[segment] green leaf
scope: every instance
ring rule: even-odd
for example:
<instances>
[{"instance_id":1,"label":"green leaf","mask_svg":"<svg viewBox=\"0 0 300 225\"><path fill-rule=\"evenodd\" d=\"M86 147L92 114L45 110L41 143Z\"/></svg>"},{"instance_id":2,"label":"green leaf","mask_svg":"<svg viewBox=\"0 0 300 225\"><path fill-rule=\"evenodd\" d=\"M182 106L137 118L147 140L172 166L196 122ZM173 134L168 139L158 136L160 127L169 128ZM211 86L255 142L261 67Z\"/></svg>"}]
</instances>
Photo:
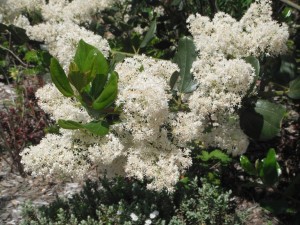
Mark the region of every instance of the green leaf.
<instances>
[{"instance_id":1,"label":"green leaf","mask_svg":"<svg viewBox=\"0 0 300 225\"><path fill-rule=\"evenodd\" d=\"M63 69L60 65L58 61L54 58L51 59L50 70L51 78L53 82L58 89L64 96L69 97L74 96L74 92Z\"/></svg>"},{"instance_id":2,"label":"green leaf","mask_svg":"<svg viewBox=\"0 0 300 225\"><path fill-rule=\"evenodd\" d=\"M105 85L106 84L107 76L106 74L96 74L95 78L92 82L91 90L91 94L95 99L98 98L101 93L102 92Z\"/></svg>"},{"instance_id":3,"label":"green leaf","mask_svg":"<svg viewBox=\"0 0 300 225\"><path fill-rule=\"evenodd\" d=\"M78 91L79 92L81 92L82 88L84 88L88 83L87 78L84 74L80 72L78 66L73 62L71 62L69 68L68 78L70 82Z\"/></svg>"},{"instance_id":4,"label":"green leaf","mask_svg":"<svg viewBox=\"0 0 300 225\"><path fill-rule=\"evenodd\" d=\"M272 186L273 185L278 181L280 173L280 168L277 162L276 157L276 153L274 149L272 147L268 152L268 153L265 159L262 160L262 170L261 177L264 184L268 186Z\"/></svg>"},{"instance_id":5,"label":"green leaf","mask_svg":"<svg viewBox=\"0 0 300 225\"><path fill-rule=\"evenodd\" d=\"M179 75L180 75L178 71L175 71L172 75L170 79L170 84L171 90L173 90L177 81L178 81Z\"/></svg>"},{"instance_id":6,"label":"green leaf","mask_svg":"<svg viewBox=\"0 0 300 225\"><path fill-rule=\"evenodd\" d=\"M61 128L68 129L78 129L82 128L82 124L79 123L71 120L64 120L60 119L58 120L58 124Z\"/></svg>"},{"instance_id":7,"label":"green leaf","mask_svg":"<svg viewBox=\"0 0 300 225\"><path fill-rule=\"evenodd\" d=\"M220 150L213 150L213 151L209 153L207 151L203 151L202 150L201 155L198 156L202 161L217 160L221 161L223 163L228 163L232 160L231 159L228 155L224 153Z\"/></svg>"},{"instance_id":8,"label":"green leaf","mask_svg":"<svg viewBox=\"0 0 300 225\"><path fill-rule=\"evenodd\" d=\"M146 47L146 45L150 42L152 38L154 38L156 34L157 24L156 20L152 21L152 22L149 29L146 34L141 44L140 43L140 48L142 48Z\"/></svg>"},{"instance_id":9,"label":"green leaf","mask_svg":"<svg viewBox=\"0 0 300 225\"><path fill-rule=\"evenodd\" d=\"M77 49L74 59L74 61L78 67L80 71L84 73L88 73L90 77L86 79L91 81L96 74L107 74L109 69L108 63L103 55L98 49L93 46L88 44L82 40L80 40Z\"/></svg>"},{"instance_id":10,"label":"green leaf","mask_svg":"<svg viewBox=\"0 0 300 225\"><path fill-rule=\"evenodd\" d=\"M296 78L297 72L297 63L294 57L289 55L284 55L280 57L280 59L279 63L280 67L275 71L273 75L276 81L281 84L283 85L287 84L292 80Z\"/></svg>"},{"instance_id":11,"label":"green leaf","mask_svg":"<svg viewBox=\"0 0 300 225\"><path fill-rule=\"evenodd\" d=\"M190 71L193 63L197 56L196 49L194 43L192 39L188 37L184 37L179 40L178 50L176 54L173 61L179 66L180 70L180 78L178 86L178 91L182 93L187 93L191 92L196 89L196 86L192 75Z\"/></svg>"},{"instance_id":12,"label":"green leaf","mask_svg":"<svg viewBox=\"0 0 300 225\"><path fill-rule=\"evenodd\" d=\"M259 139L262 140L269 140L273 138L279 134L281 127L281 122L286 112L285 108L281 105L272 103L268 101L264 100L258 100L256 104L255 111L261 115L263 116L263 125L262 130L261 130Z\"/></svg>"},{"instance_id":13,"label":"green leaf","mask_svg":"<svg viewBox=\"0 0 300 225\"><path fill-rule=\"evenodd\" d=\"M107 134L109 131L109 127L107 123L103 121L93 121L89 123L83 125L83 129L84 128L90 132L94 134L103 136Z\"/></svg>"},{"instance_id":14,"label":"green leaf","mask_svg":"<svg viewBox=\"0 0 300 225\"><path fill-rule=\"evenodd\" d=\"M104 136L102 135L106 135L109 131L109 127L107 123L103 121L93 121L89 123L85 124L83 124L70 120L58 120L58 124L61 128L68 129L84 129L94 134Z\"/></svg>"},{"instance_id":15,"label":"green leaf","mask_svg":"<svg viewBox=\"0 0 300 225\"><path fill-rule=\"evenodd\" d=\"M260 73L260 65L259 61L256 57L250 56L248 58L247 56L244 60L248 63L252 65L251 66L255 69L255 75L258 77Z\"/></svg>"},{"instance_id":16,"label":"green leaf","mask_svg":"<svg viewBox=\"0 0 300 225\"><path fill-rule=\"evenodd\" d=\"M113 104L117 96L118 90L118 75L116 72L112 72L107 83L99 97L94 101L92 106L93 106L94 109L99 110L106 108Z\"/></svg>"},{"instance_id":17,"label":"green leaf","mask_svg":"<svg viewBox=\"0 0 300 225\"><path fill-rule=\"evenodd\" d=\"M254 108L247 108L242 110L240 117L240 123L241 127L246 134L250 137L257 140L266 141L271 139L275 137L279 134L281 126L281 122L286 112L285 108L279 104L275 104L265 100L258 100Z\"/></svg>"},{"instance_id":18,"label":"green leaf","mask_svg":"<svg viewBox=\"0 0 300 225\"><path fill-rule=\"evenodd\" d=\"M254 166L249 160L246 156L242 155L240 158L240 162L241 166L245 172L246 172L250 175L257 175L257 174L256 170Z\"/></svg>"},{"instance_id":19,"label":"green leaf","mask_svg":"<svg viewBox=\"0 0 300 225\"><path fill-rule=\"evenodd\" d=\"M300 77L297 77L299 78L295 79L289 83L289 90L287 94L290 98L295 99L300 99Z\"/></svg>"}]
</instances>

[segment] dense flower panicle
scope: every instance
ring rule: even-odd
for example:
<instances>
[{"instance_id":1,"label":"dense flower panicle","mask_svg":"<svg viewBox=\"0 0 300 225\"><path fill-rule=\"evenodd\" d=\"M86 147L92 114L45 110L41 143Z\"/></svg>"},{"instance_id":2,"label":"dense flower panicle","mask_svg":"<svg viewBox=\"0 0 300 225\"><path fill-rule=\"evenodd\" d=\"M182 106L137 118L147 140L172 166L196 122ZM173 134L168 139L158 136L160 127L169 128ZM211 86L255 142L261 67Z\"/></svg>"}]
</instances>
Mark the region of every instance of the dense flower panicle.
<instances>
[{"instance_id":1,"label":"dense flower panicle","mask_svg":"<svg viewBox=\"0 0 300 225\"><path fill-rule=\"evenodd\" d=\"M199 85L197 90L190 96L189 105L191 111L195 111L195 114L201 113L204 117L208 113L214 113L217 111L227 112L228 111L234 112L236 108L239 108L241 103L242 98L246 95L254 79L255 74L252 66L241 59L236 59L228 60L224 58L219 60L212 58L202 57L193 62L192 72ZM208 101L204 99L208 97Z\"/></svg>"},{"instance_id":2,"label":"dense flower panicle","mask_svg":"<svg viewBox=\"0 0 300 225\"><path fill-rule=\"evenodd\" d=\"M53 21L57 22L64 21L71 21L77 24L90 21L92 16L98 11L103 9L111 5L113 1L103 0L84 0L86 1L78 0L74 0L70 2L68 1L54 0L50 0L48 4L44 4L41 8L41 12L44 19L48 21Z\"/></svg>"},{"instance_id":3,"label":"dense flower panicle","mask_svg":"<svg viewBox=\"0 0 300 225\"><path fill-rule=\"evenodd\" d=\"M168 101L170 100L171 96L169 92L170 88L167 82L171 76L178 68L176 65L170 62L154 61L156 60L143 56L136 56L133 58L129 58L115 68L119 75L120 73L119 84L119 92L117 102L123 109L121 116L122 120L126 125L126 129L132 133L133 137L136 141L149 140L155 140L160 131L160 127L167 121L169 110Z\"/></svg>"},{"instance_id":4,"label":"dense flower panicle","mask_svg":"<svg viewBox=\"0 0 300 225\"><path fill-rule=\"evenodd\" d=\"M243 132L240 127L239 122L239 118L236 114L234 118L231 114L226 117L223 115L219 115L218 124L211 127L209 132L203 133L201 140L203 141L202 143L205 148L210 146L217 147L222 149L226 149L228 153L234 156L241 155L245 153L249 144L249 140L247 136Z\"/></svg>"},{"instance_id":5,"label":"dense flower panicle","mask_svg":"<svg viewBox=\"0 0 300 225\"><path fill-rule=\"evenodd\" d=\"M201 16L200 14L192 15L188 18L189 29L194 38L196 46L200 53L209 54L213 54L220 53L225 55L225 57L236 57L238 58L252 55L257 56L264 54L275 56L283 53L287 50L286 43L289 37L287 24L279 24L272 19L272 14L271 1L267 0L260 0L252 4L244 16L240 21L237 21L230 16L222 12L216 14L213 20L211 20L207 17Z\"/></svg>"},{"instance_id":6,"label":"dense flower panicle","mask_svg":"<svg viewBox=\"0 0 300 225\"><path fill-rule=\"evenodd\" d=\"M119 95L117 103L123 110L121 116L122 122L111 126L111 132L103 137L94 135L86 131L61 129L61 135L47 135L39 145L27 148L22 152L24 166L27 171L35 171L36 175L43 175L47 174L54 175L62 174L71 176L77 179L82 179L94 165L101 172L107 171L111 175L120 175L134 177L141 179L147 178L151 181L148 186L149 189L161 190L165 188L169 191L174 191L173 187L182 172L191 165L191 159L189 155L189 149L178 146L171 142L168 137L168 132L164 127L168 122L168 102L170 98L170 89L167 82L173 72L179 68L171 62L164 62L143 56L138 56L127 59L115 68L120 75ZM50 83L37 91L40 106L56 120L61 119L67 119L85 123L93 120L75 99L65 97ZM68 163L69 159L73 161Z\"/></svg>"},{"instance_id":7,"label":"dense flower panicle","mask_svg":"<svg viewBox=\"0 0 300 225\"><path fill-rule=\"evenodd\" d=\"M0 14L2 18L2 22L5 23L13 23L13 22L17 16L18 17L24 11L32 12L35 11L39 11L44 3L45 3L45 0L0 0Z\"/></svg>"},{"instance_id":8,"label":"dense flower panicle","mask_svg":"<svg viewBox=\"0 0 300 225\"><path fill-rule=\"evenodd\" d=\"M77 24L90 21L92 16L97 12L111 5L115 0L107 1L109 0L84 0L86 1L78 0L69 1L61 0L51 0L47 1L43 0L0 0L0 13L3 17L4 23L12 23L17 16L21 15L24 11L31 12L40 12L42 17L44 21L51 21L58 22L67 21L71 21Z\"/></svg>"},{"instance_id":9,"label":"dense flower panicle","mask_svg":"<svg viewBox=\"0 0 300 225\"><path fill-rule=\"evenodd\" d=\"M45 86L37 90L36 95L39 100L38 103L41 108L46 112L51 115L52 118L57 121L58 119L72 120L85 123L90 121L91 119L85 109L77 102L76 101L69 98L64 97L59 91L53 84L46 84Z\"/></svg>"},{"instance_id":10,"label":"dense flower panicle","mask_svg":"<svg viewBox=\"0 0 300 225\"><path fill-rule=\"evenodd\" d=\"M94 46L100 50L107 58L109 53L110 48L108 42L100 36L95 34L76 24L72 22L68 21L63 23L49 22L40 24L33 26L26 27L27 33L29 37L35 40L44 42L47 47L48 51L59 60L65 70L67 70L70 63L75 54L78 42L82 39L89 44Z\"/></svg>"},{"instance_id":11,"label":"dense flower panicle","mask_svg":"<svg viewBox=\"0 0 300 225\"><path fill-rule=\"evenodd\" d=\"M81 23L90 22L94 14L110 5L114 1L98 0L88 0L84 1L78 0L70 1L54 0L50 0L47 2L44 0L36 0L32 1L24 0L17 0L15 1L7 0L5 8L6 15L0 9L0 13L8 23L12 23L25 29L30 39L44 42L47 49L53 56L57 57L65 70L67 70L69 64L75 53L78 42L81 39L97 48L107 57L110 49L108 42L100 36L80 26ZM20 14L25 10L32 11L40 11L43 21L43 22L32 26L24 15Z\"/></svg>"},{"instance_id":12,"label":"dense flower panicle","mask_svg":"<svg viewBox=\"0 0 300 225\"><path fill-rule=\"evenodd\" d=\"M254 81L255 71L243 58L250 55L258 57L264 54L274 56L286 52L287 28L285 24L281 25L272 20L270 1L263 0L254 2L240 22L221 12L212 19L198 15L189 17L188 22L198 52L198 56L192 66L191 72L197 84L197 89L189 94L179 93L184 110L177 112L170 112L170 105L172 94L169 85L170 76L179 69L177 65L167 61L150 58L143 55L127 58L116 66L115 70L119 74L117 106L122 111L120 115L121 122L111 125L109 134L103 137L94 135L84 130L70 130L60 129L60 135L47 134L39 145L26 148L22 153L25 170L30 171L37 175L68 175L79 179L84 178L91 168L96 167L101 172L107 171L110 176L120 175L149 180L148 188L159 191L163 189L172 192L180 176L192 163L189 144L194 141L200 142L205 147L218 147L233 155L240 155L246 151L249 141L240 128L237 112L252 86ZM74 55L77 43L81 39L98 48L107 56L109 47L106 41L78 25L78 21L85 22L89 18L89 13L102 7L103 1L89 1L91 8L78 11L75 6L83 3L76 0L71 2L52 0L42 6L42 13L46 23L31 26L25 17L14 21L24 25L31 38L45 42L51 54L57 57L66 70L69 62ZM40 106L56 120L65 119L85 123L93 120L75 99L64 97L53 85L49 84L37 91ZM69 15L55 15L67 9L72 9Z\"/></svg>"},{"instance_id":13,"label":"dense flower panicle","mask_svg":"<svg viewBox=\"0 0 300 225\"><path fill-rule=\"evenodd\" d=\"M167 136L167 132L163 129L160 135L155 142L136 142L129 150L128 163L125 168L126 174L137 178L142 180L144 177L148 178L151 182L147 184L147 188L155 190L161 190L165 188L170 192L174 192L174 186L178 181L181 173L193 163L189 155L190 151L189 149L181 149L171 143Z\"/></svg>"}]
</instances>

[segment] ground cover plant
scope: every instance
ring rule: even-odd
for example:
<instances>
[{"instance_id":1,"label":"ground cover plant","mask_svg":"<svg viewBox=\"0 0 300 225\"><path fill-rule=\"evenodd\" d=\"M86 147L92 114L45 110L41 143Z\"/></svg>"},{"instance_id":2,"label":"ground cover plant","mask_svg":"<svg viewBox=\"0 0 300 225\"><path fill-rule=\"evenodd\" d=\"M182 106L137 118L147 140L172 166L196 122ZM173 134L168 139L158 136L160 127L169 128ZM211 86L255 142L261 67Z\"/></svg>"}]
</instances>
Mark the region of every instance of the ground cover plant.
<instances>
[{"instance_id":1,"label":"ground cover plant","mask_svg":"<svg viewBox=\"0 0 300 225\"><path fill-rule=\"evenodd\" d=\"M297 221L299 205L297 189L299 185L299 103L300 83L297 66L299 38L297 31L297 4L289 1L284 4L279 1L176 1L91 1L83 6L80 1L42 1L19 1L13 5L7 0L2 10L2 30L11 32L16 30L29 40L36 41L53 56L48 66L52 82L37 90L38 105L59 125L59 131L46 134L40 143L24 148L20 154L25 171L36 176L55 176L83 180L93 168L109 177L121 176L142 181L149 190L159 193L166 192L172 195L177 192L176 183L183 182L189 188L195 176L204 177L214 185L225 185L237 195L249 192L266 208L284 220ZM199 213L204 210L201 202L194 202L190 197L173 209L174 224L207 223ZM37 60L37 73L47 71L46 60ZM38 58L42 55L28 51L23 58L30 63L33 57ZM15 50L3 45L1 49L13 55ZM244 182L244 186L239 191L233 184ZM212 224L225 224L224 220L217 220ZM191 207L196 214L188 213ZM199 196L204 202L206 197Z\"/></svg>"}]
</instances>

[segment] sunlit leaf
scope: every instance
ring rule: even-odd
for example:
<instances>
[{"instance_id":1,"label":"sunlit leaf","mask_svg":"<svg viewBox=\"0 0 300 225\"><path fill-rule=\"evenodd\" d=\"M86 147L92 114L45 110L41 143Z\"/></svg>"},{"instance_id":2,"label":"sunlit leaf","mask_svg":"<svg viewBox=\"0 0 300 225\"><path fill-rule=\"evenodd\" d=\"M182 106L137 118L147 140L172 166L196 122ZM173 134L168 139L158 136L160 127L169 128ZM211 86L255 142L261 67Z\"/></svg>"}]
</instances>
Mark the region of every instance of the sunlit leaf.
<instances>
[{"instance_id":1,"label":"sunlit leaf","mask_svg":"<svg viewBox=\"0 0 300 225\"><path fill-rule=\"evenodd\" d=\"M58 89L64 96L69 97L73 96L74 94L73 90L63 69L60 65L58 61L54 58L51 59L50 69L51 77L52 81Z\"/></svg>"},{"instance_id":2,"label":"sunlit leaf","mask_svg":"<svg viewBox=\"0 0 300 225\"><path fill-rule=\"evenodd\" d=\"M254 166L249 160L246 156L242 155L240 158L240 162L241 166L245 172L246 172L250 175L255 175L257 174L256 170Z\"/></svg>"},{"instance_id":3,"label":"sunlit leaf","mask_svg":"<svg viewBox=\"0 0 300 225\"><path fill-rule=\"evenodd\" d=\"M118 90L118 75L116 72L112 72L107 83L99 97L93 102L93 108L97 110L100 110L108 107L113 104L117 96Z\"/></svg>"}]
</instances>

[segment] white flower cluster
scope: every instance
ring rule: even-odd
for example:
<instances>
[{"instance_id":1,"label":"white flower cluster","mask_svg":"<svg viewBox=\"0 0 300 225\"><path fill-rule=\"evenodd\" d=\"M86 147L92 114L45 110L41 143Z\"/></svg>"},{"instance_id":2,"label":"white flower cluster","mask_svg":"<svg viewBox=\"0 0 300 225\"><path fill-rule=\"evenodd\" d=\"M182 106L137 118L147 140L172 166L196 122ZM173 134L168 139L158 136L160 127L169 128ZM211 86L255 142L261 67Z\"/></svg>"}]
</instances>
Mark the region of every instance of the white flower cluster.
<instances>
[{"instance_id":1,"label":"white flower cluster","mask_svg":"<svg viewBox=\"0 0 300 225\"><path fill-rule=\"evenodd\" d=\"M109 53L110 48L108 42L100 36L70 21L66 21L62 23L48 22L39 24L34 26L30 26L26 27L27 33L30 38L35 40L44 42L46 45L49 52L58 59L63 68L67 70L70 63L75 54L78 42L82 39L86 42L96 47L107 57Z\"/></svg>"},{"instance_id":2,"label":"white flower cluster","mask_svg":"<svg viewBox=\"0 0 300 225\"><path fill-rule=\"evenodd\" d=\"M272 13L271 0L258 0L252 4L240 21L237 21L229 15L222 12L217 13L213 19L211 20L207 17L199 15L200 14L190 16L187 21L189 24L189 29L194 38L197 49L201 52L212 55L219 54L223 54L227 57L235 57L258 56L265 54L275 56L284 53L287 49L286 43L289 36L287 24L278 24L276 21L272 20Z\"/></svg>"},{"instance_id":3,"label":"white flower cluster","mask_svg":"<svg viewBox=\"0 0 300 225\"><path fill-rule=\"evenodd\" d=\"M78 41L81 39L99 49L107 57L110 49L108 42L100 36L99 36L79 25L90 21L93 15L99 11L110 5L114 1L98 0L88 0L84 1L78 0L69 1L61 0L51 0L47 1L43 0L37 0L33 1L25 0L15 0L17 1L7 0L0 4L6 6L0 12L4 19L8 23L12 23L25 29L30 39L44 42L49 52L59 60L65 70L67 70L69 64L75 53ZM36 11L40 12L44 23L42 23L31 26L27 18L21 14L24 11Z\"/></svg>"},{"instance_id":4,"label":"white flower cluster","mask_svg":"<svg viewBox=\"0 0 300 225\"><path fill-rule=\"evenodd\" d=\"M254 80L254 68L242 58L250 55L258 57L263 54L275 56L284 53L287 49L286 44L288 37L288 30L285 24L281 25L272 20L271 0L261 0L252 4L242 19L238 22L230 16L222 12L217 13L212 20L199 14L188 17L189 29L193 36L197 51L199 52L198 57L193 64L191 71L198 84L197 89L191 94L184 96L185 102L188 106L190 110L189 112L181 112L170 117L173 131L178 143L184 143L196 140L200 140L205 147L218 147L225 150L234 155L238 155L242 154L246 151L248 144L248 140L246 136L240 128L238 117L236 113L241 106L242 99L246 96Z\"/></svg>"},{"instance_id":5,"label":"white flower cluster","mask_svg":"<svg viewBox=\"0 0 300 225\"><path fill-rule=\"evenodd\" d=\"M120 116L121 122L111 126L109 135L102 137L80 130L67 130L61 129L61 135L47 134L39 145L26 148L21 154L26 171L31 171L37 175L67 175L76 178L85 178L93 166L102 172L106 171L110 176L120 175L150 180L147 188L157 190L165 189L171 192L180 176L192 163L188 144L193 141L200 141L206 147L210 146L225 149L233 155L239 155L246 151L248 144L248 139L239 126L239 118L236 112L241 106L242 99L246 96L254 80L255 73L254 68L243 59L246 55L259 56L265 53L272 55L279 55L287 49L285 45L288 35L286 26L278 24L271 19L270 1L262 0L254 3L245 15L239 22L224 13L218 13L212 21L199 15L191 16L188 20L199 54L192 67L191 71L198 85L196 90L189 94L180 94L181 100L189 110L178 112L170 112L171 91L168 83L172 74L179 70L177 66L169 61L155 60L144 55L127 58L115 67L119 77L117 106L123 110ZM43 40L49 48L60 60L65 66L71 60L78 38L87 39L103 51L105 44L101 42L101 38L97 38L76 24L76 20L59 18L63 22L51 21L32 27L28 25L28 33L37 40ZM86 123L93 120L77 101L65 97L50 83L38 91L39 105L56 120L65 119ZM62 4L62 9L72 3L50 0L49 5ZM83 16L76 16L71 18L86 18Z\"/></svg>"},{"instance_id":6,"label":"white flower cluster","mask_svg":"<svg viewBox=\"0 0 300 225\"><path fill-rule=\"evenodd\" d=\"M28 11L26 12L38 11L40 10L45 1L46 0L0 0L0 13L2 20L2 22L7 23L13 23L16 17L20 16L22 12Z\"/></svg>"},{"instance_id":7,"label":"white flower cluster","mask_svg":"<svg viewBox=\"0 0 300 225\"><path fill-rule=\"evenodd\" d=\"M22 161L27 171L32 171L38 175L67 175L77 178L84 178L90 168L96 165L101 172L105 170L111 175L124 175L141 179L145 178L149 180L148 188L158 190L166 189L172 191L182 172L192 164L189 154L189 149L181 148L173 144L168 137L168 132L165 127L168 121L168 103L170 99L169 88L167 82L173 72L179 68L169 61L159 61L143 56L137 56L133 58L128 58L122 63L116 66L116 71L120 74L119 93L117 103L123 110L121 117L122 122L111 126L111 132L104 137L96 136L84 131L61 129L61 135L48 134L39 145L29 147L22 152ZM67 119L85 123L93 119L74 100L64 97L53 85L49 84L38 90L37 95L39 99L39 104L44 111L52 115L53 119Z\"/></svg>"}]
</instances>

